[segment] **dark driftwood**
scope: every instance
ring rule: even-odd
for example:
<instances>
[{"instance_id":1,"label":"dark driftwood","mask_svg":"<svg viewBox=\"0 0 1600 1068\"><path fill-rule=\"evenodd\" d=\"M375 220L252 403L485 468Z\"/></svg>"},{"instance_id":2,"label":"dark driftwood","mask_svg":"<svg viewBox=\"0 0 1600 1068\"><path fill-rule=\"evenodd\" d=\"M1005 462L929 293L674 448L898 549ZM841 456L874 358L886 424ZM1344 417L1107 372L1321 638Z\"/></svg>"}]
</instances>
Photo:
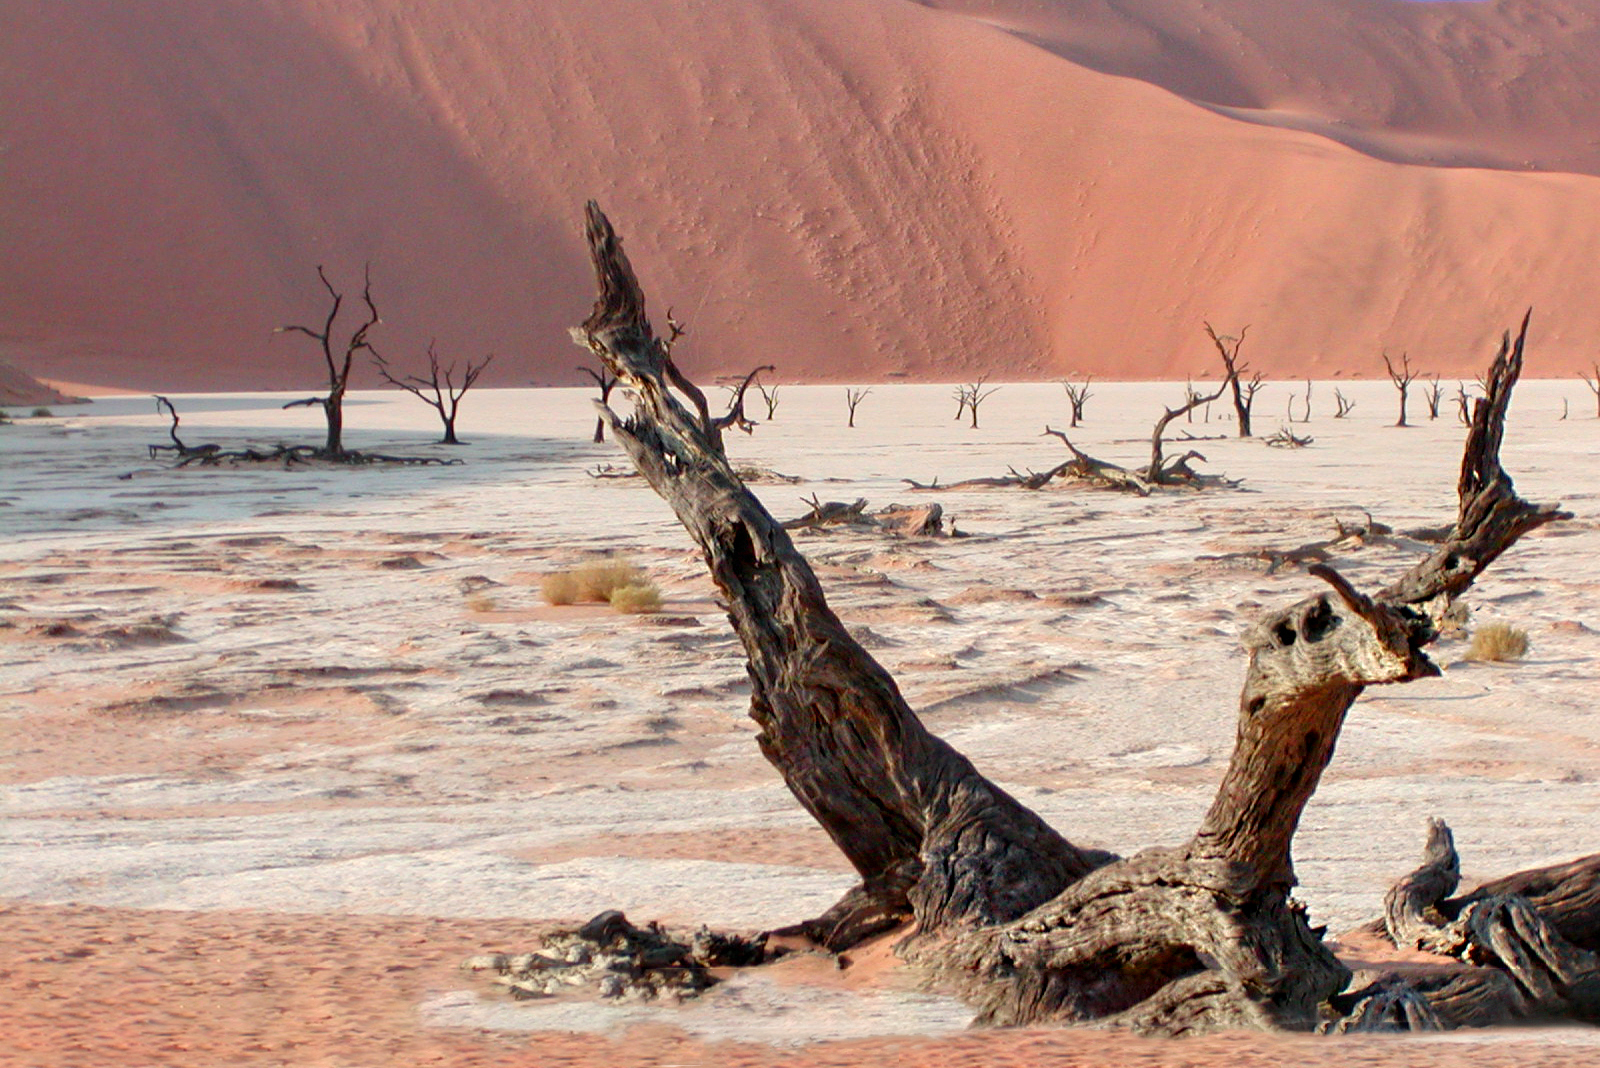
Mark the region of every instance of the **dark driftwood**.
<instances>
[{"instance_id":1,"label":"dark driftwood","mask_svg":"<svg viewBox=\"0 0 1600 1068\"><path fill-rule=\"evenodd\" d=\"M644 297L609 222L591 202L586 227L601 294L582 330L597 356L635 392L638 408L627 417L604 411L618 441L699 544L747 653L761 750L854 865L862 882L823 916L796 927L831 948L843 949L871 933L914 919L918 936L902 950L962 991L990 1024L1091 1021L1172 1036L1231 1027L1310 1029L1346 1008L1373 1020L1442 1018L1451 1004L1504 1005L1506 986L1462 981L1455 990L1338 1001L1351 976L1288 895L1296 881L1290 850L1297 823L1330 759L1347 711L1366 686L1437 674L1424 649L1435 638L1435 619L1489 562L1522 534L1565 513L1519 501L1497 460L1505 406L1520 369L1522 343L1503 346L1467 442L1457 528L1440 550L1376 596L1363 595L1329 567L1310 569L1331 588L1262 619L1245 638L1251 657L1242 691L1235 751L1208 814L1188 843L1123 859L1072 845L923 727L885 671L843 629L786 533L739 482L701 405L698 417L673 397L671 360L645 316ZM1568 890L1550 891L1587 921L1582 877L1549 876ZM1479 970L1513 984L1521 981L1502 955ZM1538 931L1505 951L1514 957L1554 943ZM1520 930L1531 930L1524 911L1495 905Z\"/></svg>"}]
</instances>

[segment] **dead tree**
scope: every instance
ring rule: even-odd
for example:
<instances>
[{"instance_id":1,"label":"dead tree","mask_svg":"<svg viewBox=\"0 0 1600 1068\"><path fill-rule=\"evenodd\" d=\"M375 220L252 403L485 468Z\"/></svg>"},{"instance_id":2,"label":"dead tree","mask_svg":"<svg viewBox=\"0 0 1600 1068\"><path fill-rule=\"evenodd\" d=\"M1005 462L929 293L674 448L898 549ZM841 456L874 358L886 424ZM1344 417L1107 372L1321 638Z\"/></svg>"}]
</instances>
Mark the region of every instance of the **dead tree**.
<instances>
[{"instance_id":1,"label":"dead tree","mask_svg":"<svg viewBox=\"0 0 1600 1068\"><path fill-rule=\"evenodd\" d=\"M854 429L854 421L858 405L864 398L872 392L871 387L861 389L847 388L848 421L847 426Z\"/></svg>"},{"instance_id":2,"label":"dead tree","mask_svg":"<svg viewBox=\"0 0 1600 1068\"><path fill-rule=\"evenodd\" d=\"M154 460L160 452L173 452L185 463L191 459L214 455L220 451L220 446L212 443L192 447L183 442L178 433L180 418L176 409L168 397L161 395L153 395L159 412L164 410L170 417L169 435L172 441L172 445L152 444L148 446L149 457Z\"/></svg>"},{"instance_id":3,"label":"dead tree","mask_svg":"<svg viewBox=\"0 0 1600 1068\"><path fill-rule=\"evenodd\" d=\"M576 368L579 372L590 376L599 391L598 405L608 404L610 393L618 383L618 379L605 368L597 369L581 365ZM597 444L603 443L605 439L605 419L597 416L596 424L591 441Z\"/></svg>"},{"instance_id":4,"label":"dead tree","mask_svg":"<svg viewBox=\"0 0 1600 1068\"><path fill-rule=\"evenodd\" d=\"M325 443L320 452L322 458L337 459L344 457L342 403L347 389L354 358L359 351L370 350L366 335L380 320L371 296L370 265L365 268L362 300L366 307L366 316L341 345L334 340L334 332L344 301L344 295L331 284L321 264L316 271L331 300L328 314L320 331L304 325L280 326L275 332L299 332L318 342L328 377L327 395L288 403L282 407L320 406L324 412L327 428Z\"/></svg>"},{"instance_id":5,"label":"dead tree","mask_svg":"<svg viewBox=\"0 0 1600 1068\"><path fill-rule=\"evenodd\" d=\"M1439 382L1439 375L1433 375L1430 379L1428 388L1425 394L1425 400L1427 405L1430 421L1437 420L1443 394Z\"/></svg>"},{"instance_id":6,"label":"dead tree","mask_svg":"<svg viewBox=\"0 0 1600 1068\"><path fill-rule=\"evenodd\" d=\"M970 428L979 429L979 408L981 403L997 392L1001 387L994 387L984 390L985 378L980 378L974 383L957 387L956 394L960 406L956 417L958 421L963 411L970 412Z\"/></svg>"},{"instance_id":7,"label":"dead tree","mask_svg":"<svg viewBox=\"0 0 1600 1068\"><path fill-rule=\"evenodd\" d=\"M1312 382L1308 379L1305 384L1306 392L1303 399L1305 413L1302 422L1309 422L1311 418ZM1295 423L1294 410L1296 395L1290 394L1286 403L1286 420L1290 423Z\"/></svg>"},{"instance_id":8,"label":"dead tree","mask_svg":"<svg viewBox=\"0 0 1600 1068\"><path fill-rule=\"evenodd\" d=\"M1232 397L1237 419L1237 432L1240 437L1251 437L1251 407L1255 394L1260 388L1262 374L1258 371L1247 383L1242 378L1249 369L1248 364L1240 361L1239 354L1249 326L1242 328L1238 336L1218 335L1208 322L1203 327L1215 346L1223 363L1227 380L1231 385Z\"/></svg>"},{"instance_id":9,"label":"dead tree","mask_svg":"<svg viewBox=\"0 0 1600 1068\"><path fill-rule=\"evenodd\" d=\"M1600 362L1595 362L1592 367L1593 377L1580 371L1579 375L1586 385L1595 395L1596 401L1597 418L1600 418Z\"/></svg>"},{"instance_id":10,"label":"dead tree","mask_svg":"<svg viewBox=\"0 0 1600 1068\"><path fill-rule=\"evenodd\" d=\"M756 388L766 409L766 418L769 423L775 419L775 414L779 401L779 388L776 384L770 388L758 382Z\"/></svg>"},{"instance_id":11,"label":"dead tree","mask_svg":"<svg viewBox=\"0 0 1600 1068\"><path fill-rule=\"evenodd\" d=\"M753 381L763 372L775 373L775 367L771 365L763 365L752 370L736 385L729 384L724 387L729 390L728 411L717 420L723 428L732 426L748 434L752 433L756 424L746 416L744 409L745 396Z\"/></svg>"},{"instance_id":12,"label":"dead tree","mask_svg":"<svg viewBox=\"0 0 1600 1068\"><path fill-rule=\"evenodd\" d=\"M1468 392L1464 382L1458 382L1458 387L1456 399L1458 419L1462 425L1470 427L1471 423L1472 397Z\"/></svg>"},{"instance_id":13,"label":"dead tree","mask_svg":"<svg viewBox=\"0 0 1600 1068\"><path fill-rule=\"evenodd\" d=\"M1407 403L1409 386L1418 377L1418 373L1410 366L1408 353L1403 353L1401 366L1397 369L1386 352L1382 355L1387 372L1399 394L1399 416L1395 427L1407 427Z\"/></svg>"},{"instance_id":14,"label":"dead tree","mask_svg":"<svg viewBox=\"0 0 1600 1068\"><path fill-rule=\"evenodd\" d=\"M443 437L440 444L459 445L455 427L461 398L468 392L494 358L492 353L475 362L469 360L464 368L459 386L455 382L456 365L454 361L442 367L434 342L430 341L428 349L429 374L427 378L415 375L395 376L385 357L369 345L375 369L385 381L410 393L435 409L443 424Z\"/></svg>"},{"instance_id":15,"label":"dead tree","mask_svg":"<svg viewBox=\"0 0 1600 1068\"><path fill-rule=\"evenodd\" d=\"M1166 408L1163 415L1158 419L1152 431L1150 463L1141 474L1146 481L1154 485L1171 484L1176 481L1196 481L1197 477L1188 464L1189 459L1205 459L1202 455L1192 450L1169 462L1164 462L1164 433L1173 420L1217 399L1231 386L1235 386L1234 375L1230 367L1228 375L1213 393L1206 395L1197 394L1191 388L1184 404L1177 408Z\"/></svg>"},{"instance_id":16,"label":"dead tree","mask_svg":"<svg viewBox=\"0 0 1600 1068\"><path fill-rule=\"evenodd\" d=\"M885 670L853 639L828 607L816 577L787 534L737 478L716 437L671 392L676 375L645 314L644 296L609 222L592 202L586 224L600 295L582 329L596 352L638 398L630 416L604 411L616 439L698 543L746 653L760 749L857 870L862 880L825 914L789 929L837 951L910 921L917 932L901 951L973 1000L986 1024L1094 1021L1155 1034L1191 1034L1224 1028L1309 1029L1329 1017L1351 977L1289 894L1296 881L1289 849L1301 814L1330 760L1347 712L1366 687L1438 674L1424 650L1436 637L1435 617L1521 535L1567 514L1520 500L1498 460L1506 408L1522 363L1522 337L1503 343L1465 448L1457 522L1449 539L1390 586L1366 596L1329 567L1313 569L1331 588L1263 618L1251 631L1235 750L1211 809L1188 842L1123 859L1072 844L923 726ZM1593 893L1565 903L1577 920L1600 926L1600 907ZM1433 1006L1437 993L1422 989L1414 996ZM1530 910L1548 917L1531 889Z\"/></svg>"},{"instance_id":17,"label":"dead tree","mask_svg":"<svg viewBox=\"0 0 1600 1068\"><path fill-rule=\"evenodd\" d=\"M1341 391L1336 388L1335 393L1336 411L1334 419L1344 419L1356 406L1354 402L1344 396Z\"/></svg>"},{"instance_id":18,"label":"dead tree","mask_svg":"<svg viewBox=\"0 0 1600 1068\"><path fill-rule=\"evenodd\" d=\"M1083 409L1086 402L1090 397L1089 386L1092 380L1092 376L1086 376L1081 384L1076 384L1067 379L1060 382L1069 398L1070 410L1070 418L1069 427L1074 428L1078 427L1083 417Z\"/></svg>"}]
</instances>

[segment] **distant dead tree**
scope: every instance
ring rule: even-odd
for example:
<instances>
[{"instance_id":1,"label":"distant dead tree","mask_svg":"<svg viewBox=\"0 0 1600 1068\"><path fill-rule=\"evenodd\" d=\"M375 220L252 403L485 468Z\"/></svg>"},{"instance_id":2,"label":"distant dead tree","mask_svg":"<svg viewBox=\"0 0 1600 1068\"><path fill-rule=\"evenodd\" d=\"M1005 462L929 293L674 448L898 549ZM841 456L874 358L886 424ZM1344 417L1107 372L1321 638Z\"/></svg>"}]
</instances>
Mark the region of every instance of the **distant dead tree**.
<instances>
[{"instance_id":1,"label":"distant dead tree","mask_svg":"<svg viewBox=\"0 0 1600 1068\"><path fill-rule=\"evenodd\" d=\"M1457 405L1458 419L1463 426L1471 426L1471 403L1473 399L1463 382L1458 381L1458 388L1455 400Z\"/></svg>"},{"instance_id":2,"label":"distant dead tree","mask_svg":"<svg viewBox=\"0 0 1600 1068\"><path fill-rule=\"evenodd\" d=\"M724 386L730 393L727 413L719 418L722 426L733 426L748 434L753 432L755 423L746 417L744 409L745 396L753 381L763 372L775 373L775 367L771 365L763 365L752 370L735 386L731 381Z\"/></svg>"},{"instance_id":3,"label":"distant dead tree","mask_svg":"<svg viewBox=\"0 0 1600 1068\"><path fill-rule=\"evenodd\" d=\"M1356 407L1355 402L1344 396L1340 390L1336 388L1335 393L1336 412L1334 416L1335 419L1343 419Z\"/></svg>"},{"instance_id":4,"label":"distant dead tree","mask_svg":"<svg viewBox=\"0 0 1600 1068\"><path fill-rule=\"evenodd\" d=\"M1085 403L1092 395L1089 391L1089 386L1092 380L1092 376L1086 376L1081 384L1074 383L1069 379L1060 382L1068 396L1070 407L1070 427L1074 428L1078 427L1083 417L1083 411Z\"/></svg>"},{"instance_id":5,"label":"distant dead tree","mask_svg":"<svg viewBox=\"0 0 1600 1068\"><path fill-rule=\"evenodd\" d=\"M455 445L463 444L456 436L456 422L461 399L472 387L494 358L492 353L477 361L468 360L463 370L459 385L455 382L456 361L442 366L434 340L430 341L427 354L429 366L428 376L411 375L395 376L384 356L369 345L374 367L385 381L412 394L436 410L443 424L443 437L440 444Z\"/></svg>"},{"instance_id":6,"label":"distant dead tree","mask_svg":"<svg viewBox=\"0 0 1600 1068\"><path fill-rule=\"evenodd\" d=\"M1124 857L1072 842L927 728L892 677L832 611L814 569L679 397L645 312L645 296L608 220L591 201L586 230L600 295L583 327L591 347L625 381L637 403L629 414L606 412L614 437L697 543L744 650L761 752L850 863L859 879L825 912L778 931L841 954L871 938L899 930L899 952L930 981L942 983L975 1008L977 1026L1095 1025L1169 1037L1228 1030L1440 1029L1538 1019L1593 1019L1600 976L1600 854L1492 880L1457 896L1461 862L1445 824L1431 823L1421 866L1393 886L1369 931L1403 949L1428 948L1440 966L1357 978L1293 894L1300 880L1292 853L1298 826L1334 755L1346 717L1365 691L1440 675L1428 649L1440 635L1438 617L1523 535L1572 513L1519 498L1499 459L1506 413L1523 362L1525 331L1503 342L1464 445L1455 522L1432 552L1369 594L1324 562L1307 570L1324 584L1290 605L1264 612L1243 635L1246 657L1232 752L1209 809L1190 834ZM623 926L614 912L595 922ZM674 965L692 952L676 945Z\"/></svg>"},{"instance_id":7,"label":"distant dead tree","mask_svg":"<svg viewBox=\"0 0 1600 1068\"><path fill-rule=\"evenodd\" d=\"M1248 364L1240 360L1239 353L1249 327L1242 328L1237 336L1218 335L1208 321L1203 328L1216 347L1225 369L1226 381L1231 384L1232 398L1237 418L1237 432L1240 437L1251 437L1251 405L1261 383L1262 375L1259 371L1246 383L1242 378L1249 369Z\"/></svg>"},{"instance_id":8,"label":"distant dead tree","mask_svg":"<svg viewBox=\"0 0 1600 1068\"><path fill-rule=\"evenodd\" d=\"M970 428L979 429L979 406L1002 387L983 388L987 378L980 378L976 382L957 387L956 394L960 405L958 409L957 420L963 411L970 412Z\"/></svg>"},{"instance_id":9,"label":"distant dead tree","mask_svg":"<svg viewBox=\"0 0 1600 1068\"><path fill-rule=\"evenodd\" d=\"M219 452L220 446L216 444L208 444L190 447L179 437L178 430L180 418L176 409L168 397L161 395L154 395L158 412L165 411L170 417L169 435L172 441L172 445L150 444L148 448L150 458L155 459L160 452L172 452L185 461L194 458L210 456Z\"/></svg>"},{"instance_id":10,"label":"distant dead tree","mask_svg":"<svg viewBox=\"0 0 1600 1068\"><path fill-rule=\"evenodd\" d=\"M1410 366L1408 353L1402 353L1401 365L1398 369L1385 351L1382 355L1387 372L1399 394L1399 416L1395 427L1407 427L1407 401L1410 386L1419 374Z\"/></svg>"},{"instance_id":11,"label":"distant dead tree","mask_svg":"<svg viewBox=\"0 0 1600 1068\"><path fill-rule=\"evenodd\" d=\"M872 392L871 386L863 389L847 388L848 427L854 428L854 421L859 403Z\"/></svg>"},{"instance_id":12,"label":"distant dead tree","mask_svg":"<svg viewBox=\"0 0 1600 1068\"><path fill-rule=\"evenodd\" d=\"M1443 394L1439 382L1439 376L1435 374L1431 376L1425 396L1430 421L1437 420L1441 401Z\"/></svg>"},{"instance_id":13,"label":"distant dead tree","mask_svg":"<svg viewBox=\"0 0 1600 1068\"><path fill-rule=\"evenodd\" d=\"M1309 423L1312 417L1312 406L1313 384L1311 380L1307 379L1305 383L1306 387L1306 391L1304 399L1304 417L1302 421Z\"/></svg>"},{"instance_id":14,"label":"distant dead tree","mask_svg":"<svg viewBox=\"0 0 1600 1068\"><path fill-rule=\"evenodd\" d=\"M1185 403L1177 408L1166 408L1154 426L1151 437L1151 458L1147 467L1140 473L1144 480L1153 485L1166 485L1178 481L1197 481L1198 475L1187 465L1190 459L1205 460L1204 456L1192 449L1173 461L1164 461L1164 433L1171 422L1178 417L1192 412L1196 407L1213 402L1234 384L1235 373L1230 367L1227 376L1213 393L1206 395L1199 394L1191 388L1187 389Z\"/></svg>"},{"instance_id":15,"label":"distant dead tree","mask_svg":"<svg viewBox=\"0 0 1600 1068\"><path fill-rule=\"evenodd\" d=\"M588 375L594 382L599 391L598 403L603 406L608 403L610 394L618 383L618 379L604 368L597 370L591 367L581 365L576 368L580 373ZM591 440L597 444L605 442L605 419L597 416L596 424Z\"/></svg>"},{"instance_id":16,"label":"distant dead tree","mask_svg":"<svg viewBox=\"0 0 1600 1068\"><path fill-rule=\"evenodd\" d=\"M1595 394L1597 418L1600 418L1600 362L1595 362L1592 367L1593 375L1586 374L1580 371L1579 375L1589 389Z\"/></svg>"},{"instance_id":17,"label":"distant dead tree","mask_svg":"<svg viewBox=\"0 0 1600 1068\"><path fill-rule=\"evenodd\" d=\"M1195 388L1192 378L1186 378L1185 387L1185 403L1201 396ZM1193 415L1195 409L1192 405L1185 413L1185 421L1191 424L1194 420ZM1209 423L1210 407L1208 403L1203 405L1205 409L1205 422Z\"/></svg>"},{"instance_id":18,"label":"distant dead tree","mask_svg":"<svg viewBox=\"0 0 1600 1068\"><path fill-rule=\"evenodd\" d=\"M381 321L371 295L370 263L364 269L364 282L361 298L366 308L365 317L340 345L334 338L334 331L344 303L344 295L329 281L322 265L318 265L317 274L330 298L330 308L320 331L308 326L295 324L278 327L276 333L292 332L304 334L319 343L328 377L328 393L324 396L315 396L283 405L285 409L303 406L320 406L324 412L327 428L325 443L318 455L326 460L344 457L342 405L356 353L370 349L366 334Z\"/></svg>"},{"instance_id":19,"label":"distant dead tree","mask_svg":"<svg viewBox=\"0 0 1600 1068\"><path fill-rule=\"evenodd\" d=\"M756 387L766 409L766 418L769 423L775 419L775 413L779 403L779 387L775 385L769 388L763 384L757 382Z\"/></svg>"}]
</instances>

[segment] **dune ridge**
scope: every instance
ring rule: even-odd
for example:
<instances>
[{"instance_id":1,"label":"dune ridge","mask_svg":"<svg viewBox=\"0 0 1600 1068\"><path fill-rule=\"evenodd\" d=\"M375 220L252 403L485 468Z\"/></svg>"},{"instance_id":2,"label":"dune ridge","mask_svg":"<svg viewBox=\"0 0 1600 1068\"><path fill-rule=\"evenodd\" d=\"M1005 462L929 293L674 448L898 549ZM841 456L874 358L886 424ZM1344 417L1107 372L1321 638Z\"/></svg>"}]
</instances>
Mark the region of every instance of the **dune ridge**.
<instances>
[{"instance_id":1,"label":"dune ridge","mask_svg":"<svg viewBox=\"0 0 1600 1068\"><path fill-rule=\"evenodd\" d=\"M369 261L384 325L373 337L394 362L416 361L433 337L447 356L499 355L489 386L579 381L566 331L592 299L577 223L583 199L597 196L620 225L651 292L690 324L681 360L703 380L771 361L785 380L1047 379L1075 372L1126 379L1183 377L1212 370L1202 319L1228 332L1249 323L1252 363L1277 378L1380 374L1384 348L1445 376L1471 375L1511 317L1536 306L1537 375L1569 375L1593 360L1600 147L1581 127L1600 94L1600 75L1586 65L1600 20L1573 0L1441 4L1330 0L1294 5L1119 2L834 0L496 1L273 0L253 5L85 0L7 18L0 40L0 179L14 198L0 218L0 354L36 376L131 389L301 389L317 385L317 354L273 326L320 319L326 308L315 265L352 290Z\"/></svg>"}]
</instances>

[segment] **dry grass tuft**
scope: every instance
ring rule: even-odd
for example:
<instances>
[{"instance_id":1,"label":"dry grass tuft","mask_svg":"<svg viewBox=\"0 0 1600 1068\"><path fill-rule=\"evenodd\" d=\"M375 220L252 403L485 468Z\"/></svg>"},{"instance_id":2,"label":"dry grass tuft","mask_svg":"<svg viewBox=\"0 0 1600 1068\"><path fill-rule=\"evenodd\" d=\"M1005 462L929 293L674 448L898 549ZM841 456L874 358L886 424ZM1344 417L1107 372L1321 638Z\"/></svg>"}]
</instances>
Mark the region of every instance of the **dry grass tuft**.
<instances>
[{"instance_id":1,"label":"dry grass tuft","mask_svg":"<svg viewBox=\"0 0 1600 1068\"><path fill-rule=\"evenodd\" d=\"M1504 623L1490 622L1474 628L1466 656L1468 660L1500 662L1518 660L1527 654L1530 644L1527 631Z\"/></svg>"},{"instance_id":2,"label":"dry grass tuft","mask_svg":"<svg viewBox=\"0 0 1600 1068\"><path fill-rule=\"evenodd\" d=\"M569 605L577 602L579 598L579 585L575 575L571 570L548 573L541 578L541 592L546 602L552 605Z\"/></svg>"},{"instance_id":3,"label":"dry grass tuft","mask_svg":"<svg viewBox=\"0 0 1600 1068\"><path fill-rule=\"evenodd\" d=\"M579 588L579 600L593 602L609 601L614 591L622 587L647 584L647 580L642 570L624 557L606 557L581 564L574 572Z\"/></svg>"},{"instance_id":4,"label":"dry grass tuft","mask_svg":"<svg viewBox=\"0 0 1600 1068\"><path fill-rule=\"evenodd\" d=\"M634 587L655 589L642 570L625 558L608 556L587 561L574 568L546 574L541 581L541 591L546 601L554 606L586 602L609 602L619 589ZM659 591L655 592L659 606Z\"/></svg>"},{"instance_id":5,"label":"dry grass tuft","mask_svg":"<svg viewBox=\"0 0 1600 1068\"><path fill-rule=\"evenodd\" d=\"M496 610L497 604L494 598L482 595L474 595L466 598L466 605L472 612L491 612Z\"/></svg>"},{"instance_id":6,"label":"dry grass tuft","mask_svg":"<svg viewBox=\"0 0 1600 1068\"><path fill-rule=\"evenodd\" d=\"M609 599L611 605L618 612L634 614L645 614L659 611L662 604L662 597L659 589L653 582L644 581L617 587L612 590Z\"/></svg>"}]
</instances>

